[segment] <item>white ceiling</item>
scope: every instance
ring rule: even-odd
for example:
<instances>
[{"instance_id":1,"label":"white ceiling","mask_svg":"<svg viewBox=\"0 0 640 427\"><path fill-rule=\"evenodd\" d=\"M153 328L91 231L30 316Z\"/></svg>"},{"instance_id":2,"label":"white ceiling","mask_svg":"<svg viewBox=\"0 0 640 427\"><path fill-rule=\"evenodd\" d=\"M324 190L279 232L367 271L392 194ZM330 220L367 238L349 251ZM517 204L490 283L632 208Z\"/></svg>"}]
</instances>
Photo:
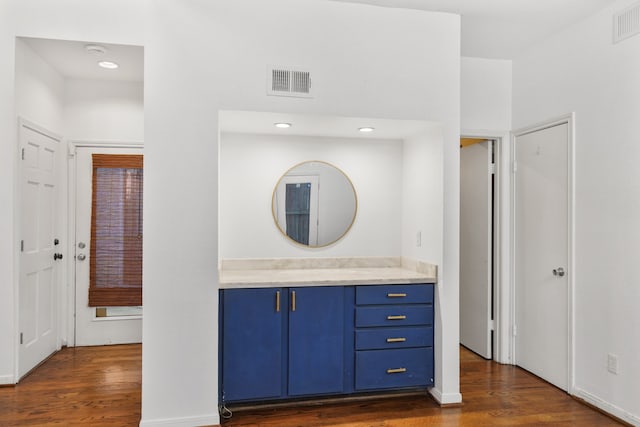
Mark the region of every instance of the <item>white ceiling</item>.
<instances>
[{"instance_id":1,"label":"white ceiling","mask_svg":"<svg viewBox=\"0 0 640 427\"><path fill-rule=\"evenodd\" d=\"M514 59L518 53L570 25L578 22L615 1L616 0L332 0L351 3L360 3L388 7L447 12L461 15L462 35L461 44L462 56L478 57L498 59Z\"/></svg>"},{"instance_id":2,"label":"white ceiling","mask_svg":"<svg viewBox=\"0 0 640 427\"><path fill-rule=\"evenodd\" d=\"M367 4L377 6L447 12L462 15L462 56L505 59L513 59L518 53L567 26L581 20L616 0L331 0L336 1ZM403 139L436 125L426 122L414 121L349 118L330 116L296 115L291 114L227 111L220 114L220 131L227 132L344 137L375 139ZM144 76L144 56L142 47L98 43L106 48L105 54L90 54L84 49L88 42L26 38L22 38L36 53L66 77L88 79L143 82ZM97 66L98 60L110 60L118 63L120 67L115 70L106 70ZM277 129L272 124L276 122L288 122L294 125L289 129ZM358 132L357 127L372 126L376 128L374 133L365 134Z\"/></svg>"},{"instance_id":3,"label":"white ceiling","mask_svg":"<svg viewBox=\"0 0 640 427\"><path fill-rule=\"evenodd\" d=\"M352 3L360 3L377 6L447 12L462 15L462 34L461 47L463 56L505 59L513 59L519 53L539 41L586 17L616 0L331 0ZM107 49L104 54L88 54L83 47L90 42L22 38L26 43L65 77L108 80L131 81L143 82L144 70L143 48L139 46L129 46L98 43ZM105 70L95 64L101 59L115 61L121 66L116 70Z\"/></svg>"},{"instance_id":4,"label":"white ceiling","mask_svg":"<svg viewBox=\"0 0 640 427\"><path fill-rule=\"evenodd\" d=\"M144 61L143 48L139 46L118 45L112 44L33 38L20 38L32 49L63 76L71 78L106 80L142 82L144 77ZM119 63L119 68L112 70L101 68L96 63L103 60ZM85 46L90 44L97 44L105 48L105 52L101 54L95 53L88 53Z\"/></svg>"}]
</instances>

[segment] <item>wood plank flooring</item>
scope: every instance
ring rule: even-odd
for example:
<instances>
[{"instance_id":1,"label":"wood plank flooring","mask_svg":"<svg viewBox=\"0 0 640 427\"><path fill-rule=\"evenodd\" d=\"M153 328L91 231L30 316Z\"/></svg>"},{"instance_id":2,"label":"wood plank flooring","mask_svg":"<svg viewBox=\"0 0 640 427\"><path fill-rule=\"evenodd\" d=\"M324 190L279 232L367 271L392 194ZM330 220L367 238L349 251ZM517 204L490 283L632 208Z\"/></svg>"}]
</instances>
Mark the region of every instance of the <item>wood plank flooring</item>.
<instances>
[{"instance_id":1,"label":"wood plank flooring","mask_svg":"<svg viewBox=\"0 0 640 427\"><path fill-rule=\"evenodd\" d=\"M464 403L461 407L441 408L428 396L401 397L355 402L304 406L293 408L274 408L236 412L232 419L223 422L223 427L258 426L299 427L332 426L336 427L499 426L620 426L617 422L574 400L563 392L521 369L489 362L462 348L461 353L461 387ZM62 350L21 382L17 387L0 387L0 426L137 426L140 419L141 345L120 345L116 346L72 348Z\"/></svg>"},{"instance_id":2,"label":"wood plank flooring","mask_svg":"<svg viewBox=\"0 0 640 427\"><path fill-rule=\"evenodd\" d=\"M141 397L141 344L91 347L66 348L54 355L20 382L16 387L0 387L0 427L14 426L137 426L140 419Z\"/></svg>"}]
</instances>

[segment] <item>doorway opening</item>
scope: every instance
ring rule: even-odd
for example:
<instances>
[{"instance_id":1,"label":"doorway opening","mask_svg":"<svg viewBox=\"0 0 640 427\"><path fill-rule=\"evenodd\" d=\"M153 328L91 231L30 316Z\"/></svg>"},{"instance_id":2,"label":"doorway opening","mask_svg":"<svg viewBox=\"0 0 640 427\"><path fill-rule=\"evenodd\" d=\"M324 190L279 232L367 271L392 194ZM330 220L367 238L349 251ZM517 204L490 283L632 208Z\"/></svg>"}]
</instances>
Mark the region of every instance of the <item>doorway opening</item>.
<instances>
[{"instance_id":1,"label":"doorway opening","mask_svg":"<svg viewBox=\"0 0 640 427\"><path fill-rule=\"evenodd\" d=\"M15 37L15 84L16 112L19 117L29 117L29 123L21 119L18 146L19 160L24 159L18 171L17 181L26 183L17 190L16 221L18 279L15 284L15 302L17 323L15 328L15 383L21 378L31 365L36 366L61 347L76 345L76 313L75 270L77 245L74 225L75 191L69 184L75 174L71 140L102 141L117 147L116 141L126 141L141 146L144 138L144 50L143 46L23 37ZM23 353L27 347L35 348L34 334L40 332L42 338L52 339L52 343L32 358ZM34 257L22 259L21 241L32 256L39 247L37 271L32 268ZM116 325L115 318L125 317L106 309L102 323ZM42 191L36 191L38 180L52 170L56 178L42 183ZM118 63L120 68L104 69L97 65L102 59ZM40 174L30 179L24 172L41 168ZM52 215L37 216L48 205ZM36 152L36 147L44 147L41 154ZM91 258L88 253L84 253L88 264ZM138 312L126 318L140 317ZM46 148L52 140L55 147ZM47 231L42 236L35 236L41 231ZM94 344L110 344L108 341ZM36 305L35 298L42 300Z\"/></svg>"},{"instance_id":2,"label":"doorway opening","mask_svg":"<svg viewBox=\"0 0 640 427\"><path fill-rule=\"evenodd\" d=\"M496 285L497 240L496 235L497 204L498 198L496 192L497 184L496 180L497 148L498 140L490 138L461 138L460 143L461 150L460 159L460 340L461 344L486 359L493 359L495 351Z\"/></svg>"}]
</instances>

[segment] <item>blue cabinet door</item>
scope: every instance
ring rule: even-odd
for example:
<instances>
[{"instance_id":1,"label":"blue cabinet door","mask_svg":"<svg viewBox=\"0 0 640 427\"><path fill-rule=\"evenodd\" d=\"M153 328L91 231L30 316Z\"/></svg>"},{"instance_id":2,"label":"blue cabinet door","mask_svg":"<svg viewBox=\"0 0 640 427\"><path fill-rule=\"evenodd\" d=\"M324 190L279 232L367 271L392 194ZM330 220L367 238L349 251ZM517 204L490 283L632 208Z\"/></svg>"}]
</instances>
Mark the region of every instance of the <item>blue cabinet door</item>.
<instances>
[{"instance_id":1,"label":"blue cabinet door","mask_svg":"<svg viewBox=\"0 0 640 427\"><path fill-rule=\"evenodd\" d=\"M222 295L222 319L223 323L222 340L222 402L256 400L281 397L282 391L282 311L280 304L283 289L277 288L251 289L223 290Z\"/></svg>"},{"instance_id":2,"label":"blue cabinet door","mask_svg":"<svg viewBox=\"0 0 640 427\"><path fill-rule=\"evenodd\" d=\"M289 367L288 394L292 396L339 393L344 392L344 300L345 290L341 285L333 287L321 287L293 288L289 290Z\"/></svg>"}]
</instances>

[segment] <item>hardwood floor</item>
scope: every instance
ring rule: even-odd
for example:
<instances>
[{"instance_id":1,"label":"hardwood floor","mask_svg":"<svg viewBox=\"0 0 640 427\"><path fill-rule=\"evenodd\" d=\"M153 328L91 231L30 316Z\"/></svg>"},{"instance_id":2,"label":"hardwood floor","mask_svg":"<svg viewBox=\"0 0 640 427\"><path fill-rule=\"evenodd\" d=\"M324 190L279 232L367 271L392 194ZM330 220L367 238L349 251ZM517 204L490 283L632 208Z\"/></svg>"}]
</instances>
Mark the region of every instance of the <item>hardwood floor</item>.
<instances>
[{"instance_id":1,"label":"hardwood floor","mask_svg":"<svg viewBox=\"0 0 640 427\"><path fill-rule=\"evenodd\" d=\"M140 419L141 397L141 345L117 345L113 346L66 348L56 354L21 381L16 387L0 387L0 426L115 426L137 426Z\"/></svg>"},{"instance_id":2,"label":"hardwood floor","mask_svg":"<svg viewBox=\"0 0 640 427\"><path fill-rule=\"evenodd\" d=\"M369 427L467 426L471 427L492 426L621 426L618 422L576 401L563 392L522 369L485 360L466 349L461 347L461 388L464 404L458 407L441 408L430 396L419 396L392 398L363 402L281 409L269 409L247 412L235 412L231 420L223 422L223 427L271 426L286 427L302 426Z\"/></svg>"},{"instance_id":3,"label":"hardwood floor","mask_svg":"<svg viewBox=\"0 0 640 427\"><path fill-rule=\"evenodd\" d=\"M465 403L459 407L441 408L428 396L399 397L355 402L304 406L293 408L274 408L236 412L231 420L224 421L223 427L255 426L304 427L326 426L347 427L488 426L620 426L617 422L572 399L568 395L521 369L489 362L462 348L461 353L461 389ZM62 350L22 381L17 387L0 387L0 426L137 426L140 419L141 345L120 345L116 346L72 348Z\"/></svg>"}]
</instances>

